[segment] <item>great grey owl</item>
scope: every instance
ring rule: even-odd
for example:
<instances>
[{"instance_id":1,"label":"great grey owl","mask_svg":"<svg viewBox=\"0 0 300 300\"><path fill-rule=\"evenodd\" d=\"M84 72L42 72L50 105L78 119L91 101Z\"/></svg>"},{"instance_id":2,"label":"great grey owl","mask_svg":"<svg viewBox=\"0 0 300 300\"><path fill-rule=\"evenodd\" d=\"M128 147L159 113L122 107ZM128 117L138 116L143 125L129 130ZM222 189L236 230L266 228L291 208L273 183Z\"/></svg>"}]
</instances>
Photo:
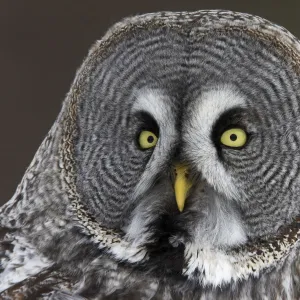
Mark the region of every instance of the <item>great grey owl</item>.
<instances>
[{"instance_id":1,"label":"great grey owl","mask_svg":"<svg viewBox=\"0 0 300 300\"><path fill-rule=\"evenodd\" d=\"M176 13L170 12L155 13L128 18L112 27L101 40L95 43L77 74L56 121L40 147L11 200L1 208L1 260L0 289L2 299L300 299L300 264L299 260L300 202L300 42L285 29L259 17L227 11L205 11Z\"/></svg>"}]
</instances>

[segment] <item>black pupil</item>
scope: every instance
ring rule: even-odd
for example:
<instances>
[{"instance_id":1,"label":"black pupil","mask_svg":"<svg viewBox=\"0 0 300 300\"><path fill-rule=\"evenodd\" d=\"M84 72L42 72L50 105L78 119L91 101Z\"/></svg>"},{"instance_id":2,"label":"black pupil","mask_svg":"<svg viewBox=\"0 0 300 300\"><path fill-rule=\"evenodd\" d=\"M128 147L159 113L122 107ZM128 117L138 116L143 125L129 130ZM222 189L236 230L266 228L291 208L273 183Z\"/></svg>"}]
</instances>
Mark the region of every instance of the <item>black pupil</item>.
<instances>
[{"instance_id":1,"label":"black pupil","mask_svg":"<svg viewBox=\"0 0 300 300\"><path fill-rule=\"evenodd\" d=\"M154 139L154 137L152 136L148 136L147 140L149 144L150 143L153 143Z\"/></svg>"},{"instance_id":2,"label":"black pupil","mask_svg":"<svg viewBox=\"0 0 300 300\"><path fill-rule=\"evenodd\" d=\"M235 134L231 134L230 137L231 142L232 141L236 141L237 139L237 135Z\"/></svg>"}]
</instances>

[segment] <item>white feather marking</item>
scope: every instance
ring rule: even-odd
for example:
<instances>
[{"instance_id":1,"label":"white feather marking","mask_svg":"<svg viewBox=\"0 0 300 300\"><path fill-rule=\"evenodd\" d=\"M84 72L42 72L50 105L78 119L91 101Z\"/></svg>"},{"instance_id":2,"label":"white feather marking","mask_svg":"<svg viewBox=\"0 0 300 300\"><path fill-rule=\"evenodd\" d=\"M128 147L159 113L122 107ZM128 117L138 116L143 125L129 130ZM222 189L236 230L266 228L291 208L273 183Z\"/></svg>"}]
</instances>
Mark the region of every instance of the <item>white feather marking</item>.
<instances>
[{"instance_id":1,"label":"white feather marking","mask_svg":"<svg viewBox=\"0 0 300 300\"><path fill-rule=\"evenodd\" d=\"M194 229L194 243L200 247L205 246L210 247L236 246L246 242L247 238L241 218L235 210L232 201L230 201L223 196L215 192L211 187L208 187L204 190L196 194L199 199L196 199L196 203L200 203L196 209L201 210L202 215ZM203 206L203 202L208 204Z\"/></svg>"},{"instance_id":2,"label":"white feather marking","mask_svg":"<svg viewBox=\"0 0 300 300\"><path fill-rule=\"evenodd\" d=\"M132 244L132 245L136 247L141 246L148 240L149 240L152 234L152 232L148 230L147 232L147 226L151 220L154 220L155 216L152 216L150 213L148 218L147 219L143 218L144 216L141 212L137 211L134 215L132 220L126 229L125 227L124 230L126 233L126 237Z\"/></svg>"},{"instance_id":3,"label":"white feather marking","mask_svg":"<svg viewBox=\"0 0 300 300\"><path fill-rule=\"evenodd\" d=\"M195 272L200 272L201 274L205 274L205 276L200 276L199 279L201 284L206 285L210 284L216 287L222 285L220 284L228 283L232 280L236 281L238 278L237 270L235 270L234 266L227 255L221 251L213 251L210 249L198 249L193 245L189 244L191 245L187 245L185 252L185 257L187 258L188 264L186 268L183 273L191 279L195 279Z\"/></svg>"},{"instance_id":4,"label":"white feather marking","mask_svg":"<svg viewBox=\"0 0 300 300\"><path fill-rule=\"evenodd\" d=\"M14 247L13 251L8 253L8 260L4 264L5 267L3 272L0 275L0 293L20 282L26 279L36 275L41 272L45 270L53 265L49 260L37 253L36 249L30 244L22 237L14 237L14 241L12 243Z\"/></svg>"},{"instance_id":5,"label":"white feather marking","mask_svg":"<svg viewBox=\"0 0 300 300\"><path fill-rule=\"evenodd\" d=\"M109 251L112 255L113 254L116 259L120 260L124 260L130 263L134 263L142 261L147 258L147 253L146 249L141 247L142 248L135 247L129 244L127 245L124 243L117 243L112 245Z\"/></svg>"},{"instance_id":6,"label":"white feather marking","mask_svg":"<svg viewBox=\"0 0 300 300\"><path fill-rule=\"evenodd\" d=\"M240 193L236 187L232 178L224 168L219 160L216 148L211 138L213 126L220 116L226 111L232 108L245 106L245 101L242 95L240 95L232 86L224 86L222 87L217 87L209 91L203 93L199 98L193 110L194 113L189 120L184 126L183 135L184 140L186 143L186 153L191 160L197 165L199 170L210 184L219 192L223 194L228 198L239 199Z\"/></svg>"},{"instance_id":7,"label":"white feather marking","mask_svg":"<svg viewBox=\"0 0 300 300\"><path fill-rule=\"evenodd\" d=\"M169 121L167 117L171 117L174 118L168 104L169 100L168 96L164 94L161 90L148 89L144 89L137 92L135 92L136 96L136 100L133 107L133 111L143 111L147 112L154 117L159 124L163 124Z\"/></svg>"},{"instance_id":8,"label":"white feather marking","mask_svg":"<svg viewBox=\"0 0 300 300\"><path fill-rule=\"evenodd\" d=\"M162 90L144 89L139 91L135 92L136 100L133 106L133 113L141 111L149 113L156 121L160 129L160 135L158 141L151 158L137 186L133 197L135 198L142 194L146 190L150 187L158 171L161 164L166 161L170 152L172 146L176 140L177 134L175 127L175 118L174 113L172 110L171 99Z\"/></svg>"},{"instance_id":9,"label":"white feather marking","mask_svg":"<svg viewBox=\"0 0 300 300\"><path fill-rule=\"evenodd\" d=\"M290 270L289 270L285 272L286 273L282 276L283 278L283 283L282 281L283 288L283 292L282 290L283 295L281 295L282 297L283 298L287 300L292 300L291 295L293 294L292 285L292 279Z\"/></svg>"}]
</instances>

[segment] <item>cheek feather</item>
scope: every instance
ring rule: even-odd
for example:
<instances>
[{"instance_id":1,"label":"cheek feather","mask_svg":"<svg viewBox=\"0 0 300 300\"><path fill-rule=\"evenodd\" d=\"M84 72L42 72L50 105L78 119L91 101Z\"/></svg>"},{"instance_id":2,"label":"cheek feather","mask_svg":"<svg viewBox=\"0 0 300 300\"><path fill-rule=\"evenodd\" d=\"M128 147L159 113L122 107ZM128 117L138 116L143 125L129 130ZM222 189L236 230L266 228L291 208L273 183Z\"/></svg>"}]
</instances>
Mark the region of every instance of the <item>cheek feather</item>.
<instances>
[{"instance_id":1,"label":"cheek feather","mask_svg":"<svg viewBox=\"0 0 300 300\"><path fill-rule=\"evenodd\" d=\"M136 101L135 102L132 109L132 113L134 113L142 111L150 114L157 123L159 128L159 137L157 143L150 159L145 169L145 170L136 186L133 196L133 198L137 198L150 188L163 164L169 160L172 145L174 145L177 137L175 126L175 122L174 113L171 108L171 104L172 100L165 94L163 90L157 90L144 88L144 89L135 92Z\"/></svg>"},{"instance_id":2,"label":"cheek feather","mask_svg":"<svg viewBox=\"0 0 300 300\"><path fill-rule=\"evenodd\" d=\"M234 183L233 179L228 173L220 161L214 144L211 137L213 126L220 116L227 110L237 107L245 107L245 101L243 96L238 93L233 86L219 86L205 92L196 100L192 111L194 112L188 122L184 125L183 134L183 138L186 144L184 151L189 159L196 167L198 171L202 173L203 177L219 192L225 195L227 198L236 199L240 199L240 193Z\"/></svg>"}]
</instances>

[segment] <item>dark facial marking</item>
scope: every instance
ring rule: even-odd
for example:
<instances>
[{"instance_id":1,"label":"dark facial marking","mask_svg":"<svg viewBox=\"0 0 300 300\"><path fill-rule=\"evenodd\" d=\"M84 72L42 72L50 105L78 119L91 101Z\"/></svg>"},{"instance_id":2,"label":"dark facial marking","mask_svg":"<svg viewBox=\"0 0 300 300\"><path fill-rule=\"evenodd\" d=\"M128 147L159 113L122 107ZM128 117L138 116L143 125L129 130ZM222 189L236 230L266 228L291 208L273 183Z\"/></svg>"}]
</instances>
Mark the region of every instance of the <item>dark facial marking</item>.
<instances>
[{"instance_id":1,"label":"dark facial marking","mask_svg":"<svg viewBox=\"0 0 300 300\"><path fill-rule=\"evenodd\" d=\"M211 138L217 150L219 158L223 160L222 149L227 146L225 146L220 143L221 136L224 132L224 131L228 130L232 128L240 128L247 132L247 131L243 122L244 119L246 115L245 109L237 107L224 112L215 123L213 126L213 129L211 134ZM231 140L234 141L238 138L235 134L231 134L230 137ZM238 149L240 148L235 148Z\"/></svg>"}]
</instances>

